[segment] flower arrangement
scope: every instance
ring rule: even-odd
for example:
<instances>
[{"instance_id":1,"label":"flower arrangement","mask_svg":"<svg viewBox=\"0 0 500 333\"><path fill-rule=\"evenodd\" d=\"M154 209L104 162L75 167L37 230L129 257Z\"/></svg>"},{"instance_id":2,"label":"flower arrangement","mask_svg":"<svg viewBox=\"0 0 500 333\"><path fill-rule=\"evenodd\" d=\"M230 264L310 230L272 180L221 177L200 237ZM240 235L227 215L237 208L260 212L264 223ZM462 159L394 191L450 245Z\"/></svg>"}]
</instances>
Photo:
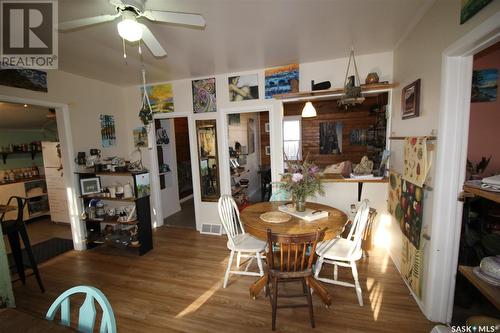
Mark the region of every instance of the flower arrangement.
<instances>
[{"instance_id":1,"label":"flower arrangement","mask_svg":"<svg viewBox=\"0 0 500 333\"><path fill-rule=\"evenodd\" d=\"M288 172L281 174L282 178L280 189L291 193L297 211L305 211L305 202L308 197L314 197L318 194L324 195L324 188L321 180L322 174L318 166L308 160L308 156L302 161L292 161L285 159L288 167Z\"/></svg>"}]
</instances>

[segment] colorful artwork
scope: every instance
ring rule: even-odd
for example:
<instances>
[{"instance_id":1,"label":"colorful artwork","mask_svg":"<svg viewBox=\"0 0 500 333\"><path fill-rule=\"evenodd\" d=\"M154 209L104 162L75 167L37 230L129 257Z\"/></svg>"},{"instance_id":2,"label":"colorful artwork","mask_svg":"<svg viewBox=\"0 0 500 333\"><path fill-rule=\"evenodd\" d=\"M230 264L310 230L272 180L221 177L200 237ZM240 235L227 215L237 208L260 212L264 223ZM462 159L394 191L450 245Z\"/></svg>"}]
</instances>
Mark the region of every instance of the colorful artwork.
<instances>
[{"instance_id":1,"label":"colorful artwork","mask_svg":"<svg viewBox=\"0 0 500 333\"><path fill-rule=\"evenodd\" d=\"M150 184L149 173L144 173L136 175L135 176L135 180L137 191L137 197L138 199L143 197L146 196L150 195L151 191Z\"/></svg>"},{"instance_id":2,"label":"colorful artwork","mask_svg":"<svg viewBox=\"0 0 500 333\"><path fill-rule=\"evenodd\" d=\"M299 66L300 65L296 64L289 65L271 68L265 70L265 98L268 99L272 98L274 95L295 92L299 92Z\"/></svg>"},{"instance_id":3,"label":"colorful artwork","mask_svg":"<svg viewBox=\"0 0 500 333\"><path fill-rule=\"evenodd\" d=\"M0 66L0 85L8 86L18 88L36 91L44 92L48 92L47 83L47 72L38 70L30 69L21 69L9 67L4 64Z\"/></svg>"},{"instance_id":4,"label":"colorful artwork","mask_svg":"<svg viewBox=\"0 0 500 333\"><path fill-rule=\"evenodd\" d=\"M105 148L113 146L116 144L116 134L114 116L110 115L100 115L102 146Z\"/></svg>"},{"instance_id":5,"label":"colorful artwork","mask_svg":"<svg viewBox=\"0 0 500 333\"><path fill-rule=\"evenodd\" d=\"M483 69L479 70L474 70L473 73L472 81L471 102L491 102L496 101L497 97L498 81L498 69Z\"/></svg>"},{"instance_id":6,"label":"colorful artwork","mask_svg":"<svg viewBox=\"0 0 500 333\"><path fill-rule=\"evenodd\" d=\"M174 111L173 88L171 82L166 84L162 84L146 86L146 90L151 106L152 112L157 113L166 113ZM143 88L141 88L141 92L143 93Z\"/></svg>"},{"instance_id":7,"label":"colorful artwork","mask_svg":"<svg viewBox=\"0 0 500 333\"><path fill-rule=\"evenodd\" d=\"M461 0L460 25L461 24L462 24L469 20L472 17L478 12L492 1L493 0Z\"/></svg>"},{"instance_id":8,"label":"colorful artwork","mask_svg":"<svg viewBox=\"0 0 500 333\"><path fill-rule=\"evenodd\" d=\"M193 80L192 83L193 105L194 114L195 113L216 112L216 91L215 78L209 78L207 79Z\"/></svg>"},{"instance_id":9,"label":"colorful artwork","mask_svg":"<svg viewBox=\"0 0 500 333\"><path fill-rule=\"evenodd\" d=\"M423 197L424 193L422 188L402 179L401 186L401 194L399 203L396 207L395 213L396 219L399 223L403 233L417 249L420 245L423 214Z\"/></svg>"},{"instance_id":10,"label":"colorful artwork","mask_svg":"<svg viewBox=\"0 0 500 333\"><path fill-rule=\"evenodd\" d=\"M403 179L419 186L423 186L425 182L431 163L431 158L427 141L427 137L409 137L405 139L404 148Z\"/></svg>"},{"instance_id":11,"label":"colorful artwork","mask_svg":"<svg viewBox=\"0 0 500 333\"><path fill-rule=\"evenodd\" d=\"M418 249L403 236L402 248L401 273L404 279L413 291L418 298L422 297L423 268L423 249Z\"/></svg>"},{"instance_id":12,"label":"colorful artwork","mask_svg":"<svg viewBox=\"0 0 500 333\"><path fill-rule=\"evenodd\" d=\"M402 180L401 175L391 170L389 174L389 180L388 203L388 212L395 217L399 224L402 214L401 206L399 204L401 196L401 184ZM396 216L396 210L398 206L400 210Z\"/></svg>"},{"instance_id":13,"label":"colorful artwork","mask_svg":"<svg viewBox=\"0 0 500 333\"><path fill-rule=\"evenodd\" d=\"M139 148L140 147L147 147L148 145L148 135L147 131L145 127L137 127L133 129L134 146Z\"/></svg>"},{"instance_id":14,"label":"colorful artwork","mask_svg":"<svg viewBox=\"0 0 500 333\"><path fill-rule=\"evenodd\" d=\"M342 154L342 140L343 122L324 122L320 124L320 154Z\"/></svg>"},{"instance_id":15,"label":"colorful artwork","mask_svg":"<svg viewBox=\"0 0 500 333\"><path fill-rule=\"evenodd\" d=\"M252 74L248 75L234 76L228 78L229 99L231 102L238 101L259 99L258 74Z\"/></svg>"},{"instance_id":16,"label":"colorful artwork","mask_svg":"<svg viewBox=\"0 0 500 333\"><path fill-rule=\"evenodd\" d=\"M352 129L349 134L349 141L351 145L366 145L368 140L368 133L367 129Z\"/></svg>"}]
</instances>

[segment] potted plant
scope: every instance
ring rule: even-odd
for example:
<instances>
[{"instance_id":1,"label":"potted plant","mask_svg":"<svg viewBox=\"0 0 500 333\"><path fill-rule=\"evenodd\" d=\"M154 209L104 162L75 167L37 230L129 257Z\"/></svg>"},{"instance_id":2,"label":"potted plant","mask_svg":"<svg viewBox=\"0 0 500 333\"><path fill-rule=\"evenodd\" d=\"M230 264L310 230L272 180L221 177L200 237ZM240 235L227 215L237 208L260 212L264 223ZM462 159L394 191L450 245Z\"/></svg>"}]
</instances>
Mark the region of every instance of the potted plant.
<instances>
[{"instance_id":1,"label":"potted plant","mask_svg":"<svg viewBox=\"0 0 500 333\"><path fill-rule=\"evenodd\" d=\"M305 205L307 197L315 197L317 194L324 195L324 188L321 180L322 174L318 166L308 160L308 155L303 161L291 161L286 159L287 168L287 172L282 174L282 181L279 188L290 193L291 193L295 208L296 211L301 212L307 210Z\"/></svg>"}]
</instances>

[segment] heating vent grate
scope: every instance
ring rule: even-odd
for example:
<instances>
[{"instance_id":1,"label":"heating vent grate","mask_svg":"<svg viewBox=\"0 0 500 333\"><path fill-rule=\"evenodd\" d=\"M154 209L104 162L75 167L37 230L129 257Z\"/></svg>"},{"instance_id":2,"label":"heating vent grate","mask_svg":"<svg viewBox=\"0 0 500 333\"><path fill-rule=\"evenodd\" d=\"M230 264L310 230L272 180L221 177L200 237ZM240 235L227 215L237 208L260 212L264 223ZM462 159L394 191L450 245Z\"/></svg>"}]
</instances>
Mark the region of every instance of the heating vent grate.
<instances>
[{"instance_id":1,"label":"heating vent grate","mask_svg":"<svg viewBox=\"0 0 500 333\"><path fill-rule=\"evenodd\" d=\"M222 230L221 225L217 224L208 224L204 223L203 225L202 223L201 233L206 234L216 235L220 235L222 234Z\"/></svg>"}]
</instances>

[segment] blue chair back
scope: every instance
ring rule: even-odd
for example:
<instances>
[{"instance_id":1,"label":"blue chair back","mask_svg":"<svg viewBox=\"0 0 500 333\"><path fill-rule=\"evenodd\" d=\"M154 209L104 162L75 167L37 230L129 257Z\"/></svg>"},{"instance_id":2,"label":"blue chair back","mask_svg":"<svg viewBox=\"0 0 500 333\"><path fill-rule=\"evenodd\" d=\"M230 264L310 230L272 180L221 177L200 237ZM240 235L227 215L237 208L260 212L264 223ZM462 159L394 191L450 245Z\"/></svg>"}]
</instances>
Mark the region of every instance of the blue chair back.
<instances>
[{"instance_id":1,"label":"blue chair back","mask_svg":"<svg viewBox=\"0 0 500 333\"><path fill-rule=\"evenodd\" d=\"M290 201L291 199L291 194L286 191L282 189L280 189L280 186L281 182L273 182L271 183L272 189L272 193L270 197L269 201Z\"/></svg>"},{"instance_id":2,"label":"blue chair back","mask_svg":"<svg viewBox=\"0 0 500 333\"><path fill-rule=\"evenodd\" d=\"M99 289L89 286L77 286L67 290L56 299L50 307L46 315L47 320L53 321L57 312L60 307L61 315L61 325L70 327L70 296L78 293L82 293L86 294L85 299L79 310L78 332L91 333L93 332L96 319L96 312L94 300L99 304L103 312L100 327L100 333L117 333L115 317L111 305L103 293Z\"/></svg>"}]
</instances>

